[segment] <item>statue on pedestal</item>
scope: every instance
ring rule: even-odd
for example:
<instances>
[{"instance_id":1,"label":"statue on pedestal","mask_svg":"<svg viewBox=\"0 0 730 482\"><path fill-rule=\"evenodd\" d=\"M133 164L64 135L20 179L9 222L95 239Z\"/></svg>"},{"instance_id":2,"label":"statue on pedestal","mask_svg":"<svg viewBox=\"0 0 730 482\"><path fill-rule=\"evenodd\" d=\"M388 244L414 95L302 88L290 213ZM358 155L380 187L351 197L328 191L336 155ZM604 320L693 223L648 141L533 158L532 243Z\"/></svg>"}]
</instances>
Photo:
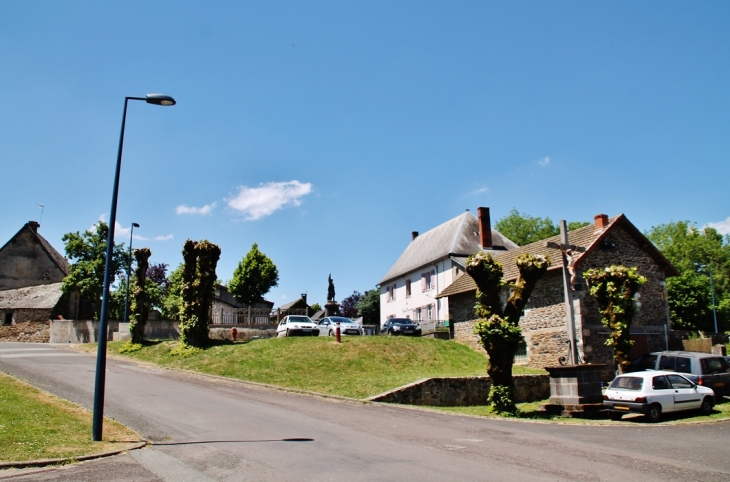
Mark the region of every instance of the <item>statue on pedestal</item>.
<instances>
[{"instance_id":1,"label":"statue on pedestal","mask_svg":"<svg viewBox=\"0 0 730 482\"><path fill-rule=\"evenodd\" d=\"M328 290L327 301L330 302L330 301L334 302L335 300L335 290L333 282L333 280L331 277L331 273L328 278L329 285L328 286Z\"/></svg>"}]
</instances>

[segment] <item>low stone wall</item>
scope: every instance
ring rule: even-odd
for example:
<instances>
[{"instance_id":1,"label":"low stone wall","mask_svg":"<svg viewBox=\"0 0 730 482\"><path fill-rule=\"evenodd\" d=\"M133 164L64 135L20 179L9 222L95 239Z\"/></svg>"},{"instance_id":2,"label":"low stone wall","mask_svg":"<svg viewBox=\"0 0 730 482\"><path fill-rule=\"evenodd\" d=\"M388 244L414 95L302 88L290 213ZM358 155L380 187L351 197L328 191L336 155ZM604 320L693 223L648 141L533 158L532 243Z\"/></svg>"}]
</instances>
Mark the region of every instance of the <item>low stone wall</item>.
<instances>
[{"instance_id":1,"label":"low stone wall","mask_svg":"<svg viewBox=\"0 0 730 482\"><path fill-rule=\"evenodd\" d=\"M463 406L486 405L489 391L492 383L488 376L482 377L466 377L432 378L424 379L369 398L370 401L416 405L443 406ZM547 399L550 395L550 381L548 375L518 375L514 377L515 387L515 400L519 403Z\"/></svg>"},{"instance_id":2,"label":"low stone wall","mask_svg":"<svg viewBox=\"0 0 730 482\"><path fill-rule=\"evenodd\" d=\"M237 332L236 339L239 341L248 341L252 339L263 338L275 338L277 325L223 325L209 326L209 338L217 340L232 340L232 328L235 328Z\"/></svg>"},{"instance_id":3,"label":"low stone wall","mask_svg":"<svg viewBox=\"0 0 730 482\"><path fill-rule=\"evenodd\" d=\"M71 320L51 320L50 325L50 343L69 343L73 344L90 343L96 343L99 339L99 321ZM115 320L108 320L107 340L111 342L113 333L118 331L119 322Z\"/></svg>"},{"instance_id":4,"label":"low stone wall","mask_svg":"<svg viewBox=\"0 0 730 482\"><path fill-rule=\"evenodd\" d=\"M9 325L4 325L0 326L0 341L7 342L20 342L45 343L49 341L50 337L50 331L49 322L47 321L36 321L20 322Z\"/></svg>"}]
</instances>

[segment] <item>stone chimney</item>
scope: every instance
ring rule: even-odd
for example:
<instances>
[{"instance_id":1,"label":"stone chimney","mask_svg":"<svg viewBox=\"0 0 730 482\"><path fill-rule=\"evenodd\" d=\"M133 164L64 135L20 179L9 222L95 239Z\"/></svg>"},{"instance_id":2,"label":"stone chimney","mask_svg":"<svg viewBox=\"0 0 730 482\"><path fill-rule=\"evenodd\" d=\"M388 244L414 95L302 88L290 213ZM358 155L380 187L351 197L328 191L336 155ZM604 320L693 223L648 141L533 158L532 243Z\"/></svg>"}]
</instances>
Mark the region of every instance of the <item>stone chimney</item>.
<instances>
[{"instance_id":1,"label":"stone chimney","mask_svg":"<svg viewBox=\"0 0 730 482\"><path fill-rule=\"evenodd\" d=\"M605 229L608 225L609 223L608 216L605 214L599 214L594 216L594 222L595 230L597 231Z\"/></svg>"},{"instance_id":2,"label":"stone chimney","mask_svg":"<svg viewBox=\"0 0 730 482\"><path fill-rule=\"evenodd\" d=\"M492 249L492 240L491 225L489 207L478 207L478 213L480 236L480 243L483 249Z\"/></svg>"},{"instance_id":3,"label":"stone chimney","mask_svg":"<svg viewBox=\"0 0 730 482\"><path fill-rule=\"evenodd\" d=\"M38 222L34 221L29 221L27 224L28 227L35 233L37 233L37 231L40 226L40 225Z\"/></svg>"},{"instance_id":4,"label":"stone chimney","mask_svg":"<svg viewBox=\"0 0 730 482\"><path fill-rule=\"evenodd\" d=\"M419 236L419 232L417 231L413 231L412 234L412 241L414 240Z\"/></svg>"},{"instance_id":5,"label":"stone chimney","mask_svg":"<svg viewBox=\"0 0 730 482\"><path fill-rule=\"evenodd\" d=\"M301 295L301 299L305 302L306 305L307 299L307 293L302 293Z\"/></svg>"}]
</instances>

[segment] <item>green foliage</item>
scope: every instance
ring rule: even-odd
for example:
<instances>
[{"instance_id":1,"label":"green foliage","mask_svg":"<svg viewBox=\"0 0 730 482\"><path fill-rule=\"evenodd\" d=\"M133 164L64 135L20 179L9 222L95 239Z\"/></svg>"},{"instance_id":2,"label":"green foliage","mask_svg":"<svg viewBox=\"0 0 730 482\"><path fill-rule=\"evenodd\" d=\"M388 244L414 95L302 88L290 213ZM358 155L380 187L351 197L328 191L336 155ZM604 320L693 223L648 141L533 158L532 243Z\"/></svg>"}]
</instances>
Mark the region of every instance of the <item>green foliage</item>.
<instances>
[{"instance_id":1,"label":"green foliage","mask_svg":"<svg viewBox=\"0 0 730 482\"><path fill-rule=\"evenodd\" d=\"M343 299L340 305L340 314L345 317L351 318L355 318L358 316L358 312L357 305L363 296L360 292L354 290L351 295Z\"/></svg>"},{"instance_id":2,"label":"green foliage","mask_svg":"<svg viewBox=\"0 0 730 482\"><path fill-rule=\"evenodd\" d=\"M712 283L714 290L719 332L730 329L730 237L721 235L714 229L708 227L701 230L689 221L680 221L652 227L646 235L652 242L680 272L680 276L667 278L667 288L671 319L673 327L688 330L714 331L710 277L710 268L712 272Z\"/></svg>"},{"instance_id":3,"label":"green foliage","mask_svg":"<svg viewBox=\"0 0 730 482\"><path fill-rule=\"evenodd\" d=\"M322 310L323 309L321 305L318 303L314 303L310 305L310 309L316 313L317 312Z\"/></svg>"},{"instance_id":4,"label":"green foliage","mask_svg":"<svg viewBox=\"0 0 730 482\"><path fill-rule=\"evenodd\" d=\"M181 342L183 346L204 347L209 343L208 332L209 313L214 297L214 286L217 278L215 270L220 256L220 247L206 240L198 242L187 240L184 244L183 251L184 265L183 269L182 300L180 319Z\"/></svg>"},{"instance_id":5,"label":"green foliage","mask_svg":"<svg viewBox=\"0 0 730 482\"><path fill-rule=\"evenodd\" d=\"M240 261L233 273L233 277L228 286L229 292L241 303L251 305L262 300L264 295L269 292L272 287L278 286L279 277L277 268L273 261L260 251L257 244L255 242L242 261Z\"/></svg>"},{"instance_id":6,"label":"green foliage","mask_svg":"<svg viewBox=\"0 0 730 482\"><path fill-rule=\"evenodd\" d=\"M368 325L377 325L380 321L380 293L378 288L366 291L356 305L359 315L363 317L363 324Z\"/></svg>"},{"instance_id":7,"label":"green foliage","mask_svg":"<svg viewBox=\"0 0 730 482\"><path fill-rule=\"evenodd\" d=\"M166 288L162 293L161 299L159 305L162 318L169 320L179 320L182 307L183 275L185 264L181 263L178 268L171 272L168 278L168 282Z\"/></svg>"},{"instance_id":8,"label":"green foliage","mask_svg":"<svg viewBox=\"0 0 730 482\"><path fill-rule=\"evenodd\" d=\"M547 217L543 218L530 216L524 213L518 212L514 207L508 215L498 221L495 225L495 229L512 241L521 246L559 234L559 225L553 223L551 219ZM591 224L587 222L577 221L572 221L568 223L568 230L573 230Z\"/></svg>"},{"instance_id":9,"label":"green foliage","mask_svg":"<svg viewBox=\"0 0 730 482\"><path fill-rule=\"evenodd\" d=\"M96 232L89 231L64 234L63 239L66 255L70 262L69 275L64 279L62 288L65 294L77 290L91 302L95 304L96 318L98 319L101 307L100 301L102 296L105 267L107 242L109 228L107 224L101 221L95 225ZM124 251L124 244L114 244L111 268L112 282L121 273L127 258Z\"/></svg>"},{"instance_id":10,"label":"green foliage","mask_svg":"<svg viewBox=\"0 0 730 482\"><path fill-rule=\"evenodd\" d=\"M495 261L490 254L481 252L467 258L466 271L474 280L477 286L475 313L479 318L475 324L474 333L478 335L489 356L487 371L493 383L488 402L495 413L515 413L516 409L512 396L513 390L512 368L515 354L519 344L523 339L519 325L519 320L535 285L548 269L551 260L541 255L522 254L514 260L520 273L504 308L501 302L500 293L504 285L502 280L503 272L501 264Z\"/></svg>"},{"instance_id":11,"label":"green foliage","mask_svg":"<svg viewBox=\"0 0 730 482\"><path fill-rule=\"evenodd\" d=\"M642 285L646 282L646 278L638 274L637 267L613 266L601 269L597 268L584 271L584 278L589 288L589 292L597 301L602 318L602 323L611 329L611 335L605 344L614 348L614 356L620 373L625 373L630 363L629 355L632 342L630 335L630 326L636 310L636 306L634 297Z\"/></svg>"},{"instance_id":12,"label":"green foliage","mask_svg":"<svg viewBox=\"0 0 730 482\"><path fill-rule=\"evenodd\" d=\"M118 353L122 354L126 353L130 353L141 350L144 346L140 343L134 343L130 340L124 345L119 349Z\"/></svg>"},{"instance_id":13,"label":"green foliage","mask_svg":"<svg viewBox=\"0 0 730 482\"><path fill-rule=\"evenodd\" d=\"M489 392L488 401L489 412L501 416L519 416L519 411L514 401L513 388L510 386L492 385Z\"/></svg>"},{"instance_id":14,"label":"green foliage","mask_svg":"<svg viewBox=\"0 0 730 482\"><path fill-rule=\"evenodd\" d=\"M134 251L134 256L137 263L137 268L135 272L136 287L131 291L132 301L130 308L130 332L133 343L140 344L144 339L144 332L149 312L149 303L146 292L147 280L148 259L151 255L149 248L142 248ZM153 280L151 284L158 285Z\"/></svg>"},{"instance_id":15,"label":"green foliage","mask_svg":"<svg viewBox=\"0 0 730 482\"><path fill-rule=\"evenodd\" d=\"M176 344L170 351L170 355L181 358L187 358L194 355L197 355L205 351L201 348L187 345L183 344Z\"/></svg>"}]
</instances>

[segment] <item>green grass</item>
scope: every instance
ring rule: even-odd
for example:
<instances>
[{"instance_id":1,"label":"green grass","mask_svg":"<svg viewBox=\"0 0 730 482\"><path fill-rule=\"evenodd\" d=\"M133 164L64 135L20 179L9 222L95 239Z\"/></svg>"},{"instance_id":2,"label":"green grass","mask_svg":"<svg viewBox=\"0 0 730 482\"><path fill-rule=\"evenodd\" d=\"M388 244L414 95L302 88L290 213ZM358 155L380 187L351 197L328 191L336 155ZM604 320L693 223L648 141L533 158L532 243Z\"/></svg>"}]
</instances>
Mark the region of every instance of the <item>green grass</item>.
<instances>
[{"instance_id":1,"label":"green grass","mask_svg":"<svg viewBox=\"0 0 730 482\"><path fill-rule=\"evenodd\" d=\"M127 448L131 443L140 441L139 436L116 422L105 420L103 442L91 442L91 413L83 408L39 390L4 374L0 373L0 461L7 462L76 457Z\"/></svg>"},{"instance_id":2,"label":"green grass","mask_svg":"<svg viewBox=\"0 0 730 482\"><path fill-rule=\"evenodd\" d=\"M639 423L646 423L642 415L627 415L620 421L611 421L606 418L597 420L574 418L563 418L559 416L550 416L538 410L539 405L547 402L547 400L518 404L521 414L517 419L539 420L569 424L582 424L615 425ZM712 415L703 415L695 411L688 411L664 414L658 425L664 425L694 422L705 422L725 420L730 419L730 399L724 397L715 405ZM487 406L473 406L469 407L428 407L435 409L448 412L492 418L503 418L490 413Z\"/></svg>"},{"instance_id":3,"label":"green grass","mask_svg":"<svg viewBox=\"0 0 730 482\"><path fill-rule=\"evenodd\" d=\"M160 365L291 388L362 399L428 377L480 376L486 374L487 358L466 346L454 342L421 338L391 337L343 337L341 345L329 337L303 337L299 338L279 338L219 344L183 357L171 355L171 350L178 346L179 341L149 342L140 350L124 353L123 356ZM113 342L108 345L110 352L119 354L125 342ZM542 371L517 367L515 373L546 373Z\"/></svg>"}]
</instances>

